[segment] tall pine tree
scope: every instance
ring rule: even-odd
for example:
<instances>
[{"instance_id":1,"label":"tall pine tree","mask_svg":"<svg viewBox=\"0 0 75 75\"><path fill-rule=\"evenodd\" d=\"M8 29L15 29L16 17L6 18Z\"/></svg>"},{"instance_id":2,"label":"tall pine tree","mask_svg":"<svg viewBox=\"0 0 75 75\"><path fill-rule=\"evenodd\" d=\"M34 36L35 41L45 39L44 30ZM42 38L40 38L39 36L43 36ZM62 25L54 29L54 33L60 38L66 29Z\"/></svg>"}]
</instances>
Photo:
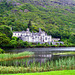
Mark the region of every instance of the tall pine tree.
<instances>
[{"instance_id":1,"label":"tall pine tree","mask_svg":"<svg viewBox=\"0 0 75 75\"><path fill-rule=\"evenodd\" d=\"M31 32L32 27L31 20L29 20L28 27L30 30Z\"/></svg>"}]
</instances>

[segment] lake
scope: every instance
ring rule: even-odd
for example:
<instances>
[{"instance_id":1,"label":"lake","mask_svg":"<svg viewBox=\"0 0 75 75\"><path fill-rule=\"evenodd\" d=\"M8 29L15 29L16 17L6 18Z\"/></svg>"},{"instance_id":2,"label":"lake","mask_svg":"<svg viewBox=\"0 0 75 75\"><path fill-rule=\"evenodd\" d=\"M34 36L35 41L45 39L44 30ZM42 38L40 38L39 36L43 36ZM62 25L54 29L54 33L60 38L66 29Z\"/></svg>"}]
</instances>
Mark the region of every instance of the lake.
<instances>
[{"instance_id":1,"label":"lake","mask_svg":"<svg viewBox=\"0 0 75 75\"><path fill-rule=\"evenodd\" d=\"M40 52L38 53L43 52L60 52L71 51L75 51L75 47L53 47L49 48L23 48L17 49L13 49L9 50L11 49L5 51L7 52L10 53L8 52L13 53L17 53L26 51L35 52Z\"/></svg>"},{"instance_id":2,"label":"lake","mask_svg":"<svg viewBox=\"0 0 75 75\"><path fill-rule=\"evenodd\" d=\"M30 59L29 62L33 62L34 59L36 62L43 62L49 60L60 59L58 58L69 56L75 56L75 52L74 54L75 50L75 47L52 47L50 48L24 48L18 49L6 50L6 53L18 53L26 51L33 52L34 52L34 56L30 58L28 59ZM73 54L68 54L68 52L73 52ZM63 53L63 54L62 55L62 53ZM64 54L65 53L67 54Z\"/></svg>"}]
</instances>

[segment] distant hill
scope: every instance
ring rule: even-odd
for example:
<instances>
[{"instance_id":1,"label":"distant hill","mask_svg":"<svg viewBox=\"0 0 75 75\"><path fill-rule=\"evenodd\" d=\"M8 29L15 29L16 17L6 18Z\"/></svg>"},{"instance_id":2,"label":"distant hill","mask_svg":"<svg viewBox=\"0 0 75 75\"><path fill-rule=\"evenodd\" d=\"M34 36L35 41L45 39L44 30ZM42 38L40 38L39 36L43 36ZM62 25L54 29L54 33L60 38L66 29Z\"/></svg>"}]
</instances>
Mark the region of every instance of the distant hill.
<instances>
[{"instance_id":1,"label":"distant hill","mask_svg":"<svg viewBox=\"0 0 75 75\"><path fill-rule=\"evenodd\" d=\"M28 26L29 21L31 21L31 25L33 26L30 27L31 31L35 31L34 32L38 31L39 27L40 28L46 32L50 35L53 35L51 36L60 38L64 39L67 38L67 39L69 38L71 34L75 33L75 0L0 0L0 25L7 25L12 27L13 29L13 31L19 31L26 30L26 29Z\"/></svg>"}]
</instances>

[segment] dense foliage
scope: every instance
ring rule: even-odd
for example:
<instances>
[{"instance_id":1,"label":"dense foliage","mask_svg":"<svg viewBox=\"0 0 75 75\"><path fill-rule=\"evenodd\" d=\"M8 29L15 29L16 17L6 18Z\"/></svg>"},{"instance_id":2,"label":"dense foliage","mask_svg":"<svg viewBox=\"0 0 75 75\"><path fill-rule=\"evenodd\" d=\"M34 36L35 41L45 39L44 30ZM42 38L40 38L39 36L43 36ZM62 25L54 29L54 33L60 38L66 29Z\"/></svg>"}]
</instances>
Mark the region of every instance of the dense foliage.
<instances>
[{"instance_id":1,"label":"dense foliage","mask_svg":"<svg viewBox=\"0 0 75 75\"><path fill-rule=\"evenodd\" d=\"M4 34L6 34L7 37L11 38L12 36L12 32L9 26L4 25L0 25L0 32Z\"/></svg>"},{"instance_id":2,"label":"dense foliage","mask_svg":"<svg viewBox=\"0 0 75 75\"><path fill-rule=\"evenodd\" d=\"M73 0L69 1L71 2L69 4L68 0L62 2L61 0L57 1L59 0L35 0L37 1L31 0L14 0L16 1L12 0L2 0L4 1L0 2L0 26L1 24L0 28L0 32L3 33L5 33L8 38L8 36L11 37L12 33L10 36L9 32L6 31L10 30L6 28L5 30L3 25L6 25L12 27L12 30L15 31L19 31L26 30L27 27L29 27L31 31L34 31L35 32L39 30L39 28L40 28L46 32L48 33L46 34L52 35L52 36L57 38L61 38L61 41L64 41L67 45L68 41L70 44L74 44L75 42L75 33L74 35L75 31L75 10L74 3L75 1ZM9 41L12 42L12 45L13 43L15 47L16 42L14 43L13 40Z\"/></svg>"},{"instance_id":3,"label":"dense foliage","mask_svg":"<svg viewBox=\"0 0 75 75\"><path fill-rule=\"evenodd\" d=\"M7 34L4 34L0 32L0 47L4 46L8 44L9 44L10 40L6 35Z\"/></svg>"},{"instance_id":4,"label":"dense foliage","mask_svg":"<svg viewBox=\"0 0 75 75\"><path fill-rule=\"evenodd\" d=\"M6 52L4 50L0 48L0 54Z\"/></svg>"}]
</instances>

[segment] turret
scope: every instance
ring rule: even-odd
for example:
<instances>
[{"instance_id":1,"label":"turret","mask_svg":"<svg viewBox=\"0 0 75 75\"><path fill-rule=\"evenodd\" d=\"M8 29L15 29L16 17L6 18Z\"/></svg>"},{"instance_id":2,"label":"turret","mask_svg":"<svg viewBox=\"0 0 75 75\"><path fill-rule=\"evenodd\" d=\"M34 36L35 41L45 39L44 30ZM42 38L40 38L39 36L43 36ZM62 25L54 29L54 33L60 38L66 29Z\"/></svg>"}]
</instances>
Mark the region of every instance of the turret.
<instances>
[{"instance_id":1,"label":"turret","mask_svg":"<svg viewBox=\"0 0 75 75\"><path fill-rule=\"evenodd\" d=\"M41 28L39 28L39 32L41 32Z\"/></svg>"},{"instance_id":2,"label":"turret","mask_svg":"<svg viewBox=\"0 0 75 75\"><path fill-rule=\"evenodd\" d=\"M27 28L27 31L29 31L29 28Z\"/></svg>"}]
</instances>

